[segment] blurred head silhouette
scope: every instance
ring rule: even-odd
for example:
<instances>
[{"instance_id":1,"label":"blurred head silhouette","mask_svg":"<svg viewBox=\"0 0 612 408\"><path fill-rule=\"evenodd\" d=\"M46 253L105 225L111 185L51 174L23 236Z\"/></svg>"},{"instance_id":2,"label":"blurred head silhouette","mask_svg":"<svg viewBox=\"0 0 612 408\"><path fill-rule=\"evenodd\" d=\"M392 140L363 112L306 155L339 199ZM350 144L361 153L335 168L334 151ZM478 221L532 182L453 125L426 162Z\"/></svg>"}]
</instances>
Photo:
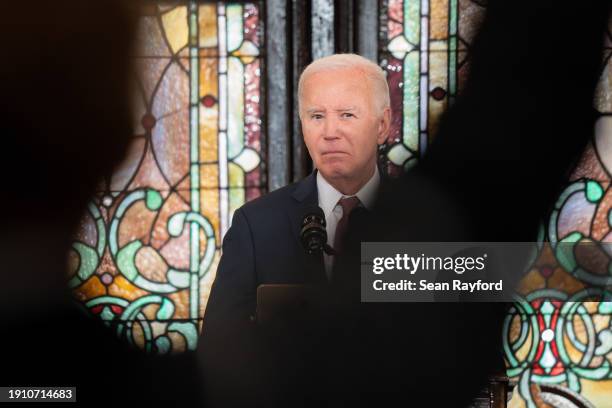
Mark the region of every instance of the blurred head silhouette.
<instances>
[{"instance_id":1,"label":"blurred head silhouette","mask_svg":"<svg viewBox=\"0 0 612 408\"><path fill-rule=\"evenodd\" d=\"M0 251L2 258L0 269L0 285L3 301L11 303L44 300L64 287L63 265L70 238L97 184L122 158L131 136L129 100L127 81L129 72L128 57L131 44L133 20L119 1L87 2L72 0L11 2L4 6L5 20L0 27L0 42L5 58L0 68L0 125L4 153L0 163L3 185L0 203Z\"/></svg>"}]
</instances>

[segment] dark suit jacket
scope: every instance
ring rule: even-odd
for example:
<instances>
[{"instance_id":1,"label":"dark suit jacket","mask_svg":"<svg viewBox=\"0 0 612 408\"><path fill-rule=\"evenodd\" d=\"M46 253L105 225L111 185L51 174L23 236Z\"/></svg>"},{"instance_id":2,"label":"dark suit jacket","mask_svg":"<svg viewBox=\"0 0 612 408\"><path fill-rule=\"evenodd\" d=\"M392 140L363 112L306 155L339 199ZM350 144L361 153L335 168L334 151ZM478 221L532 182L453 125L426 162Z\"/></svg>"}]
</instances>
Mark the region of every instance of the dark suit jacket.
<instances>
[{"instance_id":1,"label":"dark suit jacket","mask_svg":"<svg viewBox=\"0 0 612 408\"><path fill-rule=\"evenodd\" d=\"M300 242L300 230L306 207L318 205L318 196L315 171L303 180L275 191L245 204L234 213L232 224L223 241L223 252L207 305L199 347L199 351L206 371L210 376L207 383L208 403L213 406L233 406L252 405L255 401L260 404L283 406L289 402L278 395L280 391L292 398L292 406L298 401L305 401L302 397L293 398L296 394L303 391L304 385L298 373L308 371L298 367L304 362L293 351L304 348L294 343L295 337L287 336L288 329L268 330L264 333L253 321L256 309L256 290L260 284L316 284L326 282L322 255L307 255ZM301 326L295 325L296 330L303 330ZM292 366L288 371L282 367Z\"/></svg>"},{"instance_id":2,"label":"dark suit jacket","mask_svg":"<svg viewBox=\"0 0 612 408\"><path fill-rule=\"evenodd\" d=\"M255 314L256 300L256 288L261 284L283 283L300 284L320 282L325 279L322 256L310 255L306 254L300 242L300 230L305 207L318 204L318 198L316 182L316 172L301 181L272 192L244 205L234 212L232 224L223 241L223 253L209 299L204 322L205 327L220 324L219 320L247 320Z\"/></svg>"}]
</instances>

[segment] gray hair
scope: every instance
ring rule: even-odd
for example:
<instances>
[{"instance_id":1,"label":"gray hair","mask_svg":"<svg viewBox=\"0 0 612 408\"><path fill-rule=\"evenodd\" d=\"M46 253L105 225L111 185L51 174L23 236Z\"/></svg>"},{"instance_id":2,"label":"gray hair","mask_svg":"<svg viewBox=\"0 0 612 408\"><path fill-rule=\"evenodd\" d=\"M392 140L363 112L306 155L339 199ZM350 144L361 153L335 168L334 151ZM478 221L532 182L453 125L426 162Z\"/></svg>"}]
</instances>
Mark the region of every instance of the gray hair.
<instances>
[{"instance_id":1,"label":"gray hair","mask_svg":"<svg viewBox=\"0 0 612 408\"><path fill-rule=\"evenodd\" d=\"M386 107L390 107L390 100L389 89L384 71L375 63L359 55L345 53L347 54L336 54L321 58L314 61L306 67L299 78L298 89L298 101L300 108L303 92L303 84L308 76L319 72L335 70L352 69L360 71L369 82L372 90L375 101L374 105L380 115Z\"/></svg>"}]
</instances>

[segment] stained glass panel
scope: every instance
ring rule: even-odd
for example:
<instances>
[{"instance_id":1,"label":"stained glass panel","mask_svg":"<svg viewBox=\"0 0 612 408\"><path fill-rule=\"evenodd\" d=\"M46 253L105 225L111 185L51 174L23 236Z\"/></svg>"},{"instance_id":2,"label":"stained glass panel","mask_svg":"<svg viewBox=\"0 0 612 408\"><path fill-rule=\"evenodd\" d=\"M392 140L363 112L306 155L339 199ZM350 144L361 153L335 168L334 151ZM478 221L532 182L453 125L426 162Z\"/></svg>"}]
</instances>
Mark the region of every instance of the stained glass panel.
<instances>
[{"instance_id":1,"label":"stained glass panel","mask_svg":"<svg viewBox=\"0 0 612 408\"><path fill-rule=\"evenodd\" d=\"M390 89L393 121L386 145L387 170L392 175L397 175L413 166L426 150L431 137L435 133L441 115L457 95L466 78L468 49L475 31L472 27L477 27L484 14L484 7L476 2L468 0L423 0L417 1L389 0L381 2L379 45L380 65L386 71Z\"/></svg>"},{"instance_id":2,"label":"stained glass panel","mask_svg":"<svg viewBox=\"0 0 612 408\"><path fill-rule=\"evenodd\" d=\"M139 22L139 46L135 56L134 91L135 134L129 151L123 163L103 185L89 206L69 255L69 285L82 305L131 343L150 352L166 353L195 348L200 324L220 254L220 244L236 208L266 191L266 180L262 165L265 153L262 129L262 94L261 67L263 32L259 3L208 2L189 1L178 5L150 5L145 7Z\"/></svg>"}]
</instances>

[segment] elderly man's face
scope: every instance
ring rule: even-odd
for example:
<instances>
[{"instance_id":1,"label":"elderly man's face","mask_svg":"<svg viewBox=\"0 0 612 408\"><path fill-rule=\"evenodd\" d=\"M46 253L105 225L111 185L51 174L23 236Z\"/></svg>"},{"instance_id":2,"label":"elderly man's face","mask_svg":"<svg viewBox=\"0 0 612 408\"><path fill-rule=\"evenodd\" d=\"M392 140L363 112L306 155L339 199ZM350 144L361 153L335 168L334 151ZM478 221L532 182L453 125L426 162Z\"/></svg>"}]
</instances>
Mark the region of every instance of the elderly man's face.
<instances>
[{"instance_id":1,"label":"elderly man's face","mask_svg":"<svg viewBox=\"0 0 612 408\"><path fill-rule=\"evenodd\" d=\"M303 87L300 111L304 140L314 163L325 179L332 183L342 184L346 181L353 179L365 182L372 174L376 163L377 145L385 142L390 120L390 113L387 108L382 115L376 111L374 98L367 79L356 69L322 71L306 77Z\"/></svg>"}]
</instances>

